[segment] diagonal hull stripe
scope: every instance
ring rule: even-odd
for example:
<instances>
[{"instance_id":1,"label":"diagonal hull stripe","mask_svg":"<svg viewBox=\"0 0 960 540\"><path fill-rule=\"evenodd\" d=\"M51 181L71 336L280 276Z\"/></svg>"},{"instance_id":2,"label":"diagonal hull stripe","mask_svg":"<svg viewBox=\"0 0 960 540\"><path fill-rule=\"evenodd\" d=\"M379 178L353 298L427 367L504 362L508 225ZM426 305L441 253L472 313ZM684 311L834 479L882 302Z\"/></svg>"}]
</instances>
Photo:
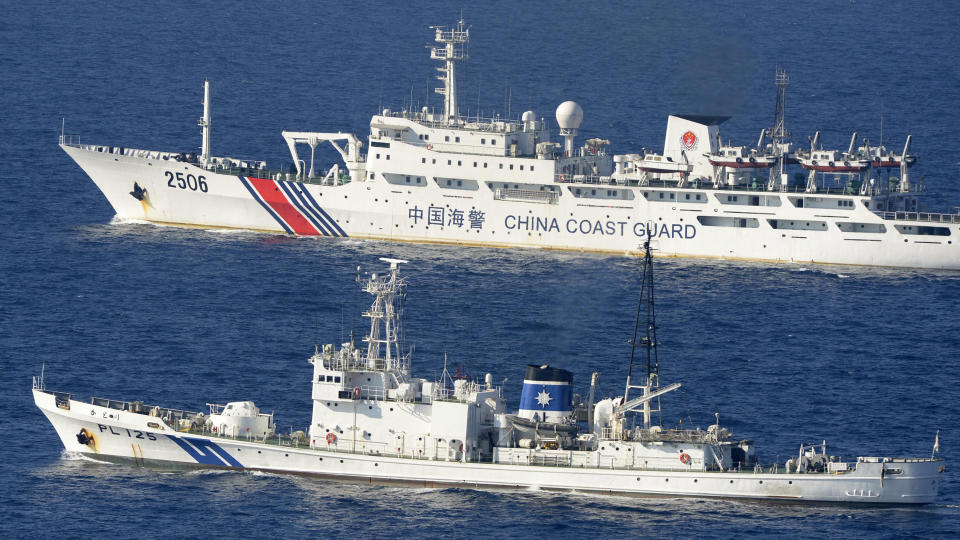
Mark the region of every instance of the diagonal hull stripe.
<instances>
[{"instance_id":1,"label":"diagonal hull stripe","mask_svg":"<svg viewBox=\"0 0 960 540\"><path fill-rule=\"evenodd\" d=\"M296 208L287 199L273 180L253 177L247 177L250 183L263 199L289 226L295 234L304 236L319 235L320 233L316 227Z\"/></svg>"},{"instance_id":2,"label":"diagonal hull stripe","mask_svg":"<svg viewBox=\"0 0 960 540\"><path fill-rule=\"evenodd\" d=\"M300 199L318 220L324 224L331 233L332 236L347 236L342 231L329 216L322 212L322 210L309 195L306 186L287 183L288 187L297 194Z\"/></svg>"},{"instance_id":3,"label":"diagonal hull stripe","mask_svg":"<svg viewBox=\"0 0 960 540\"><path fill-rule=\"evenodd\" d=\"M280 181L276 182L289 200L299 209L322 235L330 235L328 228L322 222L305 202L302 197L293 186L286 182Z\"/></svg>"},{"instance_id":4,"label":"diagonal hull stripe","mask_svg":"<svg viewBox=\"0 0 960 540\"><path fill-rule=\"evenodd\" d=\"M178 445L198 463L210 465L240 467L244 466L234 458L219 445L209 440L191 437L183 437L171 435L166 436Z\"/></svg>"},{"instance_id":5,"label":"diagonal hull stripe","mask_svg":"<svg viewBox=\"0 0 960 540\"><path fill-rule=\"evenodd\" d=\"M287 233L293 234L293 232L289 226L272 210L268 204L264 202L258 194L244 177L238 176L241 182L244 186L251 194L256 201L270 214Z\"/></svg>"},{"instance_id":6,"label":"diagonal hull stripe","mask_svg":"<svg viewBox=\"0 0 960 540\"><path fill-rule=\"evenodd\" d=\"M319 212L323 216L327 219L329 224L332 225L341 236L345 237L349 236L345 232L328 213L323 210L323 209L316 201L309 192L308 190L304 189L303 192L306 197Z\"/></svg>"}]
</instances>

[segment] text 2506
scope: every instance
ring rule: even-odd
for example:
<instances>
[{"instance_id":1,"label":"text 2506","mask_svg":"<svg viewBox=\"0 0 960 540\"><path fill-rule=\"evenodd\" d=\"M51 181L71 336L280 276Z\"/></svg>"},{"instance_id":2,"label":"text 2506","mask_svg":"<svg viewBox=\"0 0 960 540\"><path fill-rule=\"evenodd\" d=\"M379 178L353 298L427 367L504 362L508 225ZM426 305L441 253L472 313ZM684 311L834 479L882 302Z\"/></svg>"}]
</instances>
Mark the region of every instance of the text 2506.
<instances>
[{"instance_id":1,"label":"text 2506","mask_svg":"<svg viewBox=\"0 0 960 540\"><path fill-rule=\"evenodd\" d=\"M167 185L170 187L185 189L195 191L199 189L202 192L208 192L208 186L203 175L197 176L190 174L186 174L179 172L166 171L165 174L168 179Z\"/></svg>"}]
</instances>

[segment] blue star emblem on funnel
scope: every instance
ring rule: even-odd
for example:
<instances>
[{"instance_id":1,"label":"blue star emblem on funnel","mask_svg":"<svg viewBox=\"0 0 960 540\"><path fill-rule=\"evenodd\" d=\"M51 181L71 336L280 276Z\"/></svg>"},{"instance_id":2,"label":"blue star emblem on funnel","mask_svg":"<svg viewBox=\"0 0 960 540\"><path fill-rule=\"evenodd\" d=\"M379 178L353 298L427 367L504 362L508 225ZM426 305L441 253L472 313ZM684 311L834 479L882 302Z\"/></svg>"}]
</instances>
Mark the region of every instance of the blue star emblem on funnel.
<instances>
[{"instance_id":1,"label":"blue star emblem on funnel","mask_svg":"<svg viewBox=\"0 0 960 540\"><path fill-rule=\"evenodd\" d=\"M541 392L539 392L536 398L537 402L541 407L545 408L549 404L552 399L550 395L545 388L542 388Z\"/></svg>"}]
</instances>

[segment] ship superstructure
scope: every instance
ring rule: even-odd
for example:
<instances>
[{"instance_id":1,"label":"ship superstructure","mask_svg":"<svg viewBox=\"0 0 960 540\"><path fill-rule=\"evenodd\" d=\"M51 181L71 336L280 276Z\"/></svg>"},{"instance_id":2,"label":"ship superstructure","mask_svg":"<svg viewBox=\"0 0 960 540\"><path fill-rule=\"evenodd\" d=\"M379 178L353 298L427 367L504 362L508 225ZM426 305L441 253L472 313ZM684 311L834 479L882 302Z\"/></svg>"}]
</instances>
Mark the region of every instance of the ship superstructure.
<instances>
[{"instance_id":1,"label":"ship superstructure","mask_svg":"<svg viewBox=\"0 0 960 540\"><path fill-rule=\"evenodd\" d=\"M780 464L760 459L751 440L737 439L717 422L704 429L664 429L657 419L661 398L680 384L660 385L653 294L652 257L647 246L637 321L623 396L596 399L598 375L593 374L586 400L575 394L571 371L541 363L527 365L516 413L510 412L507 398L489 373L480 381L444 372L438 381L413 376L410 352L403 349L401 318L405 284L398 271L401 260L385 259L390 269L358 281L375 299L365 315L372 325L362 347L351 341L325 345L310 358L313 411L308 429L278 434L272 414L264 414L250 400L210 406L210 415L127 401L93 398L87 403L45 388L42 376L34 381L33 400L51 422L67 450L103 460L167 467L204 467L298 473L376 483L400 483L424 486L510 487L633 495L684 496L862 503L918 504L935 501L945 463L939 458L860 457L849 461L827 454L826 444L800 444L797 455Z\"/></svg>"},{"instance_id":2,"label":"ship superstructure","mask_svg":"<svg viewBox=\"0 0 960 540\"><path fill-rule=\"evenodd\" d=\"M580 104L566 100L554 113L559 142L551 139L551 122L529 110L518 118L462 116L457 107L457 64L466 61L470 30L461 19L454 27L433 27L436 43L429 57L439 63L443 109L384 108L372 116L366 138L345 132L283 131L294 166L280 170L268 167L266 163L211 155L210 83L205 83L202 152L168 152L86 144L62 134L60 144L101 189L120 217L161 223L260 230L302 235L373 238L409 242L635 253L640 243L654 238L665 256L960 269L960 215L924 211L922 179L907 175L917 156L908 153L910 136L901 155L857 141L856 133L847 152L820 148L817 136L808 150L796 147L785 127L786 72L777 70L777 113L773 127L763 131L756 147L721 144L719 127L726 118L677 114L668 118L663 150L615 154L610 140L594 137L578 143L580 126L589 119ZM336 149L343 162L324 168L315 163L317 146L328 143Z\"/></svg>"}]
</instances>

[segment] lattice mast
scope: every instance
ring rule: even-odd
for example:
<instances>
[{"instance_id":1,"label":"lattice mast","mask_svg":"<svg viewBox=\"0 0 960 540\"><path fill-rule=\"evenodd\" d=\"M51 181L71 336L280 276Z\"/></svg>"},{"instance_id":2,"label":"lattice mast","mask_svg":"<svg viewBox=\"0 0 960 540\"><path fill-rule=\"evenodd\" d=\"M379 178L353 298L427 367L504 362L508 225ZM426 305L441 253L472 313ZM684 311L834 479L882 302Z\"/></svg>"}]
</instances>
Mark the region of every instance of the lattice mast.
<instances>
[{"instance_id":1,"label":"lattice mast","mask_svg":"<svg viewBox=\"0 0 960 540\"><path fill-rule=\"evenodd\" d=\"M777 94L774 124L770 131L771 143L771 150L777 157L776 165L770 169L770 190L779 185L781 191L785 191L789 184L783 180L785 161L785 154L786 142L791 136L785 127L785 93L789 80L785 70L777 66L774 80L777 87Z\"/></svg>"},{"instance_id":2,"label":"lattice mast","mask_svg":"<svg viewBox=\"0 0 960 540\"><path fill-rule=\"evenodd\" d=\"M431 46L431 59L444 61L444 66L436 68L440 74L437 79L444 82L444 87L433 89L436 93L444 96L444 118L447 123L452 123L458 118L456 78L456 62L468 60L467 47L469 40L469 30L462 17L454 28L450 29L444 26L435 26L431 28L435 29L435 41L443 46Z\"/></svg>"},{"instance_id":3,"label":"lattice mast","mask_svg":"<svg viewBox=\"0 0 960 540\"><path fill-rule=\"evenodd\" d=\"M381 260L390 264L389 275L383 276L373 273L364 285L364 290L375 297L371 308L362 315L370 319L370 333L364 340L368 345L366 360L368 369L383 370L398 370L406 373L409 369L408 357L402 353L402 330L401 326L403 291L406 285L405 280L399 277L398 265L408 262L404 260L381 258Z\"/></svg>"},{"instance_id":4,"label":"lattice mast","mask_svg":"<svg viewBox=\"0 0 960 540\"><path fill-rule=\"evenodd\" d=\"M624 395L624 404L631 402L630 389L641 389L641 397L650 395L659 389L659 362L657 349L659 344L657 340L653 278L652 251L648 240L644 245L644 258L634 333ZM652 409L652 399L648 399L643 402L643 419L645 428L649 428L652 424L652 413L660 410L658 403L656 410ZM646 370L639 384L633 384L632 373L634 367ZM645 354L637 354L638 347L643 347ZM643 336L641 337L641 324L643 328Z\"/></svg>"}]
</instances>

